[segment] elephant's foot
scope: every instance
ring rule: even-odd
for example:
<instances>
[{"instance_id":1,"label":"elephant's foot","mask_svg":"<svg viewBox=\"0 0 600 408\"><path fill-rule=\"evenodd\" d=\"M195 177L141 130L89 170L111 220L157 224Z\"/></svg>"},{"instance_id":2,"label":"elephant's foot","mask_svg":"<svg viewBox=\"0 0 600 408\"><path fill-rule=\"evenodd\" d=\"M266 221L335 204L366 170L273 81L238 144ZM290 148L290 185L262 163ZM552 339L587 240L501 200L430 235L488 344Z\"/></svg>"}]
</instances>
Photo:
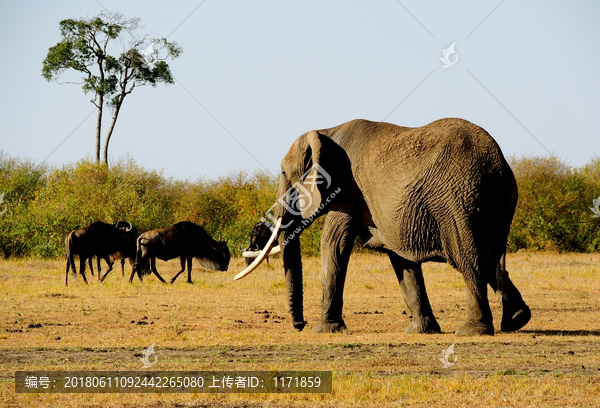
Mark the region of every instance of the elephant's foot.
<instances>
[{"instance_id":1,"label":"elephant's foot","mask_svg":"<svg viewBox=\"0 0 600 408\"><path fill-rule=\"evenodd\" d=\"M515 311L513 310L509 311L505 309L503 312L503 316L501 324L501 332L512 332L518 330L526 325L529 321L531 317L531 312L528 306L524 302L519 309Z\"/></svg>"},{"instance_id":2,"label":"elephant's foot","mask_svg":"<svg viewBox=\"0 0 600 408\"><path fill-rule=\"evenodd\" d=\"M312 329L313 332L318 333L331 333L340 332L346 330L347 328L344 321L340 317L340 321L328 321L321 318L316 325Z\"/></svg>"},{"instance_id":3,"label":"elephant's foot","mask_svg":"<svg viewBox=\"0 0 600 408\"><path fill-rule=\"evenodd\" d=\"M434 316L430 316L419 319L413 318L412 323L405 329L405 333L441 333L440 327Z\"/></svg>"},{"instance_id":4,"label":"elephant's foot","mask_svg":"<svg viewBox=\"0 0 600 408\"><path fill-rule=\"evenodd\" d=\"M475 322L468 320L456 330L455 334L461 336L487 335L494 335L494 328L492 324L487 324L479 322Z\"/></svg>"},{"instance_id":5,"label":"elephant's foot","mask_svg":"<svg viewBox=\"0 0 600 408\"><path fill-rule=\"evenodd\" d=\"M523 299L520 293L509 278L507 273L503 278L503 293L502 300L503 314L501 324L501 330L504 332L510 332L518 330L527 324L531 317L531 311Z\"/></svg>"}]
</instances>

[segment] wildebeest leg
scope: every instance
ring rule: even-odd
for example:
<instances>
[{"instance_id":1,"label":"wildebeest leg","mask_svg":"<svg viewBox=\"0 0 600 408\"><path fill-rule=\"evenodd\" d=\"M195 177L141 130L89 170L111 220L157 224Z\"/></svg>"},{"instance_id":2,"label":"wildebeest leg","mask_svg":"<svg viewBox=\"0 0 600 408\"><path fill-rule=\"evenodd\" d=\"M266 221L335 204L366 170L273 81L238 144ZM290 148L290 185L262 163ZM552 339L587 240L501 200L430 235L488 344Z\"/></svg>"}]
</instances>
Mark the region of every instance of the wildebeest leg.
<instances>
[{"instance_id":1,"label":"wildebeest leg","mask_svg":"<svg viewBox=\"0 0 600 408\"><path fill-rule=\"evenodd\" d=\"M188 283L192 284L193 283L191 277L192 263L193 259L192 257L188 257L187 259L188 265Z\"/></svg>"},{"instance_id":2,"label":"wildebeest leg","mask_svg":"<svg viewBox=\"0 0 600 408\"><path fill-rule=\"evenodd\" d=\"M140 282L143 282L143 273L147 270L145 269L146 263L146 262L140 258L136 257L136 261L131 263L132 267L132 271L129 279L129 283L132 283L135 274L137 273L138 279L139 277Z\"/></svg>"},{"instance_id":3,"label":"wildebeest leg","mask_svg":"<svg viewBox=\"0 0 600 408\"><path fill-rule=\"evenodd\" d=\"M134 273L137 272L138 277L141 283L142 281L143 283L143 270L141 266L139 265L134 265L132 268L132 277Z\"/></svg>"},{"instance_id":4,"label":"wildebeest leg","mask_svg":"<svg viewBox=\"0 0 600 408\"><path fill-rule=\"evenodd\" d=\"M100 281L102 283L110 271L111 272L113 268L113 264L108 255L102 258L106 261L107 265L108 263L109 268L105 274L100 279L100 272L98 272L98 276ZM99 257L98 259L100 259Z\"/></svg>"},{"instance_id":5,"label":"wildebeest leg","mask_svg":"<svg viewBox=\"0 0 600 408\"><path fill-rule=\"evenodd\" d=\"M124 258L122 259L121 259L122 275L124 278L124 270L125 262L125 258Z\"/></svg>"},{"instance_id":6,"label":"wildebeest leg","mask_svg":"<svg viewBox=\"0 0 600 408\"><path fill-rule=\"evenodd\" d=\"M91 275L94 276L93 265L93 257L89 257L91 258L88 258L88 263L90 270ZM101 270L100 264L100 260L98 257L97 260L97 264L98 274Z\"/></svg>"},{"instance_id":7,"label":"wildebeest leg","mask_svg":"<svg viewBox=\"0 0 600 408\"><path fill-rule=\"evenodd\" d=\"M70 262L69 264L70 260L68 259L67 258L66 270L66 274L65 285L68 286L68 277Z\"/></svg>"},{"instance_id":8,"label":"wildebeest leg","mask_svg":"<svg viewBox=\"0 0 600 408\"><path fill-rule=\"evenodd\" d=\"M82 277L86 285L87 284L88 284L85 274L85 265L86 259L84 256L80 255L80 274ZM87 259L89 259L88 257Z\"/></svg>"},{"instance_id":9,"label":"wildebeest leg","mask_svg":"<svg viewBox=\"0 0 600 408\"><path fill-rule=\"evenodd\" d=\"M156 260L153 256L151 259L150 257L150 265L152 273L154 273L161 282L166 283L166 282L161 276L158 272L156 268Z\"/></svg>"},{"instance_id":10,"label":"wildebeest leg","mask_svg":"<svg viewBox=\"0 0 600 408\"><path fill-rule=\"evenodd\" d=\"M129 283L132 283L132 281L136 272L136 268L137 269L141 269L141 265L139 265L136 267L135 264L132 268L132 271L129 279ZM140 279L141 282L142 280L141 270L137 270L138 275Z\"/></svg>"},{"instance_id":11,"label":"wildebeest leg","mask_svg":"<svg viewBox=\"0 0 600 408\"><path fill-rule=\"evenodd\" d=\"M171 284L173 284L177 277L185 270L185 266L186 258L183 256L181 256L180 259L181 270L171 279Z\"/></svg>"}]
</instances>

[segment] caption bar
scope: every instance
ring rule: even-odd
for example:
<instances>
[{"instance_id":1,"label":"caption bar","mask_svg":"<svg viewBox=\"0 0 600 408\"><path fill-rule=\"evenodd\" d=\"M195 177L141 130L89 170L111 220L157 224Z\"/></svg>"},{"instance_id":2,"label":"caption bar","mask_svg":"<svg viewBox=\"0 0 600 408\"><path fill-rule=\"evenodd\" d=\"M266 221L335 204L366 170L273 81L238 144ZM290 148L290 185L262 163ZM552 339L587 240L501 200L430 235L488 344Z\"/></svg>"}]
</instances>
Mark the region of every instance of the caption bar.
<instances>
[{"instance_id":1,"label":"caption bar","mask_svg":"<svg viewBox=\"0 0 600 408\"><path fill-rule=\"evenodd\" d=\"M151 371L17 371L15 377L15 392L20 393L332 393L332 371L326 371Z\"/></svg>"}]
</instances>

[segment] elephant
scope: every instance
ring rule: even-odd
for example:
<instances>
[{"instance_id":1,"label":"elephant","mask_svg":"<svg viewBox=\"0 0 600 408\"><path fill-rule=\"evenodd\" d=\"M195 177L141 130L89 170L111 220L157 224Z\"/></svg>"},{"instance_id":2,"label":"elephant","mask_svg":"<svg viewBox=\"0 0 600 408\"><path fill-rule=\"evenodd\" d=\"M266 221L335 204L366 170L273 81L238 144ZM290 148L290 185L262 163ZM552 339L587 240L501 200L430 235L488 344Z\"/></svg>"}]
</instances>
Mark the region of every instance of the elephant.
<instances>
[{"instance_id":1,"label":"elephant","mask_svg":"<svg viewBox=\"0 0 600 408\"><path fill-rule=\"evenodd\" d=\"M530 320L531 312L518 290L511 281L504 265L508 236L518 197L517 183L512 171L495 140L482 128L463 119L445 118L417 128L358 119L331 128L306 132L294 142L282 161L276 205L272 206L277 224L270 240L253 264L237 275L236 280L255 270L275 243L275 238L279 233L279 245L282 250L288 301L294 327L300 332L306 325L303 313L302 266L299 235L315 219L326 214L320 245L322 293L320 320L312 327L314 332L335 332L347 329L342 315L344 285L349 260L357 235L366 246L388 255L413 319L406 333L440 333L441 329L433 313L426 291L421 265L425 262L446 262L462 274L466 286L467 314L465 322L456 330L456 335L494 335L493 317L488 299L487 285L502 295L501 332L520 330Z\"/></svg>"}]
</instances>

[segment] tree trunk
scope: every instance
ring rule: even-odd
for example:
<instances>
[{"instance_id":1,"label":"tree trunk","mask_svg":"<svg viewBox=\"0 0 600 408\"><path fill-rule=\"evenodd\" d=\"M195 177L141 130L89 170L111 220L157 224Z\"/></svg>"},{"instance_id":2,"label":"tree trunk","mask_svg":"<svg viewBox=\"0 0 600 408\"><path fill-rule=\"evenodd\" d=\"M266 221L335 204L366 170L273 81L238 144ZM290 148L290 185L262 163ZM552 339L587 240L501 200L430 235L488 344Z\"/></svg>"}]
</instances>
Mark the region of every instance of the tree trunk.
<instances>
[{"instance_id":1,"label":"tree trunk","mask_svg":"<svg viewBox=\"0 0 600 408\"><path fill-rule=\"evenodd\" d=\"M96 162L100 164L101 142L101 128L103 109L103 95L99 95L98 114L97 120L96 139Z\"/></svg>"},{"instance_id":2,"label":"tree trunk","mask_svg":"<svg viewBox=\"0 0 600 408\"><path fill-rule=\"evenodd\" d=\"M102 117L103 113L103 109L104 91L101 89L99 93L97 89L96 91L98 96L98 104L96 105L98 108L98 114L96 136L96 159L97 163L100 163L101 127ZM97 57L97 62L99 70L100 76L100 84L104 84L104 79L103 58L96 53ZM94 33L92 37L95 41Z\"/></svg>"},{"instance_id":3,"label":"tree trunk","mask_svg":"<svg viewBox=\"0 0 600 408\"><path fill-rule=\"evenodd\" d=\"M117 120L121 105L123 101L125 95L121 95L118 103L115 109L112 119L106 138L104 148L104 164L108 165L108 149L110 140Z\"/></svg>"}]
</instances>

